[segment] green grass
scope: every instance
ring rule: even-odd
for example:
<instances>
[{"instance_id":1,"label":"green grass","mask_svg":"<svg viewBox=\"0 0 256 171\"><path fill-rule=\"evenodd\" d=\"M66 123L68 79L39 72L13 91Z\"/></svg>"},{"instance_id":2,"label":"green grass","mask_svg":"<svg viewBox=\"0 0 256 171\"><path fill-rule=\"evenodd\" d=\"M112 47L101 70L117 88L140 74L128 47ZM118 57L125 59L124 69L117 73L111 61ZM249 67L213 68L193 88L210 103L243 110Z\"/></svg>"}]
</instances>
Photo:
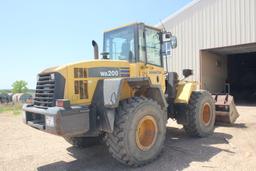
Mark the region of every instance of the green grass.
<instances>
[{"instance_id":1,"label":"green grass","mask_svg":"<svg viewBox=\"0 0 256 171\"><path fill-rule=\"evenodd\" d=\"M0 113L10 113L14 115L20 115L22 112L22 105L20 104L0 104Z\"/></svg>"}]
</instances>

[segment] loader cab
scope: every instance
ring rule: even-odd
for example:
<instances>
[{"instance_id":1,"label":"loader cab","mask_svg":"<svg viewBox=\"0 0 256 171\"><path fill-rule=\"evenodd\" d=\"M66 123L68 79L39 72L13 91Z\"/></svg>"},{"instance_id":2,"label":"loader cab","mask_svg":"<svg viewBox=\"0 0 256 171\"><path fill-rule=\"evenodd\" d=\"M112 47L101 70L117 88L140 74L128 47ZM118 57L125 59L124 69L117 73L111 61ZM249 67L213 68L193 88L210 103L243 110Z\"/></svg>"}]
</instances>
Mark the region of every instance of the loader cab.
<instances>
[{"instance_id":1,"label":"loader cab","mask_svg":"<svg viewBox=\"0 0 256 171\"><path fill-rule=\"evenodd\" d=\"M154 27L148 26L142 23L137 23L125 26L108 31L104 32L103 51L103 58L111 60L125 60L127 61L138 69L133 69L138 71L135 76L144 77L149 77L152 83L158 85L162 87L163 93L165 90L165 79L163 63L163 57L162 48L165 42L166 38L171 37L171 34L167 34L166 32Z\"/></svg>"},{"instance_id":2,"label":"loader cab","mask_svg":"<svg viewBox=\"0 0 256 171\"><path fill-rule=\"evenodd\" d=\"M108 59L115 60L125 60L131 62L129 63L142 62L147 63L162 67L163 63L161 49L162 51L162 33L160 29L159 29L144 25L143 23L137 23L122 27L111 30L104 33L104 39L103 48L104 54L108 54Z\"/></svg>"}]
</instances>

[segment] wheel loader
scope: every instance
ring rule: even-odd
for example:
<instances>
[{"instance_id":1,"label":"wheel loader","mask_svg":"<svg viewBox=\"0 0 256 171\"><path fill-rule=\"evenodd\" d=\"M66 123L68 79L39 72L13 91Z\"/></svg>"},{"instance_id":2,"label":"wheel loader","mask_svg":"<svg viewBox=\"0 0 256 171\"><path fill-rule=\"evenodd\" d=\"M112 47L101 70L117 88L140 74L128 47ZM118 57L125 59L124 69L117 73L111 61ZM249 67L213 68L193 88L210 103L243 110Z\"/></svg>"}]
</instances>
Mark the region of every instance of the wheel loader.
<instances>
[{"instance_id":1,"label":"wheel loader","mask_svg":"<svg viewBox=\"0 0 256 171\"><path fill-rule=\"evenodd\" d=\"M186 78L192 75L192 70L188 69L183 69L183 78L179 79L177 73L165 71L163 58L164 54L164 48L167 42L174 49L177 45L177 39L170 32L146 25L143 23L135 23L104 32L103 51L100 58L97 42L91 41L94 48L94 59L67 64L62 66L49 68L38 74L35 97L33 103L22 106L24 111L23 118L24 123L45 132L61 136L71 144L78 147L88 147L96 144L100 141L104 142L114 158L127 165L136 167L144 165L152 161L158 157L163 148L166 135L166 130L167 118L174 118L178 123L183 125L185 132L189 135L195 137L204 137L213 134L216 115L215 106L216 101L209 92L197 89L197 83L194 81L187 81Z\"/></svg>"}]
</instances>

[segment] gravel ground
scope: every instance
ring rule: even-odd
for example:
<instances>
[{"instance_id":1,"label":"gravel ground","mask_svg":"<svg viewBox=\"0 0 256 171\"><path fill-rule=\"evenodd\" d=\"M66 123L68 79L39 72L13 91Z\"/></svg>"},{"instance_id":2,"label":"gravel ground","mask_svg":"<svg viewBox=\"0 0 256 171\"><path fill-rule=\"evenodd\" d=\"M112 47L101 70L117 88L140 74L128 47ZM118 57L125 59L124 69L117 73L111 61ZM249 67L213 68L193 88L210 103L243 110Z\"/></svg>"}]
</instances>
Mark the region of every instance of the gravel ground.
<instances>
[{"instance_id":1,"label":"gravel ground","mask_svg":"<svg viewBox=\"0 0 256 171\"><path fill-rule=\"evenodd\" d=\"M214 135L210 137L198 139L190 138L185 134L181 127L171 120L168 123L167 137L163 154L158 160L150 164L140 168L130 168L116 162L108 153L102 144L86 149L78 149L71 146L60 137L48 134L29 127L25 125L21 122L21 116L13 116L10 114L0 114L0 170L16 171L22 171L37 170L41 171L50 170L115 170L143 170L147 171L166 170L212 170L256 170L256 107L244 106L239 106L240 117L234 126L217 126Z\"/></svg>"}]
</instances>

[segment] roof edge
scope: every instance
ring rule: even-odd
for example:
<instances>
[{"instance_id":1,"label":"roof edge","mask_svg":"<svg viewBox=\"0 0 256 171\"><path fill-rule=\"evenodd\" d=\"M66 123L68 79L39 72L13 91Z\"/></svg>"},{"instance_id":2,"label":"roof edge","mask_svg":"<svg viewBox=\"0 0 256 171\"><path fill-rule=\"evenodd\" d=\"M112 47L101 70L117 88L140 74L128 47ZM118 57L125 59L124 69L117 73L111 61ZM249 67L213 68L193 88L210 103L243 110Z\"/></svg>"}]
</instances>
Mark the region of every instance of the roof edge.
<instances>
[{"instance_id":1,"label":"roof edge","mask_svg":"<svg viewBox=\"0 0 256 171\"><path fill-rule=\"evenodd\" d=\"M162 23L164 23L174 18L182 13L182 12L187 10L195 5L202 0L194 0L192 1L186 5L184 6L183 7L172 14L164 19L159 23L154 26L158 27L162 25Z\"/></svg>"}]
</instances>

